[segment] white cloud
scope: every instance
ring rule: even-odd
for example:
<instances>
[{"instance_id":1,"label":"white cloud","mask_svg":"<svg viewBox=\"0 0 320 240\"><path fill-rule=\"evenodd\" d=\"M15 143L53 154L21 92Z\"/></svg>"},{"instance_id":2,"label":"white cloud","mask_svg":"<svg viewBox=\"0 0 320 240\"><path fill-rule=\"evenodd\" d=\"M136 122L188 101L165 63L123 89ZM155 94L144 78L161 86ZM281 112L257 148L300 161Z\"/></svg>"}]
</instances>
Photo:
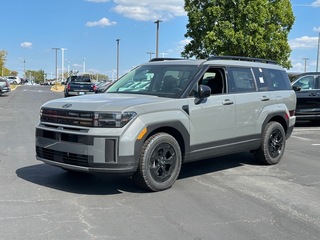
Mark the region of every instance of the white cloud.
<instances>
[{"instance_id":1,"label":"white cloud","mask_svg":"<svg viewBox=\"0 0 320 240\"><path fill-rule=\"evenodd\" d=\"M311 4L311 6L316 7L320 7L320 0L317 0Z\"/></svg>"},{"instance_id":2,"label":"white cloud","mask_svg":"<svg viewBox=\"0 0 320 240\"><path fill-rule=\"evenodd\" d=\"M104 27L109 26L116 25L116 22L114 21L110 21L110 20L106 18L103 18L98 21L88 22L87 21L86 26L91 27L97 27L95 26Z\"/></svg>"},{"instance_id":3,"label":"white cloud","mask_svg":"<svg viewBox=\"0 0 320 240\"><path fill-rule=\"evenodd\" d=\"M24 42L20 44L21 47L26 48L31 48L32 47L32 43L30 42Z\"/></svg>"},{"instance_id":4,"label":"white cloud","mask_svg":"<svg viewBox=\"0 0 320 240\"><path fill-rule=\"evenodd\" d=\"M320 27L315 27L314 26L313 31L318 32L320 32Z\"/></svg>"},{"instance_id":5,"label":"white cloud","mask_svg":"<svg viewBox=\"0 0 320 240\"><path fill-rule=\"evenodd\" d=\"M289 41L289 46L290 44L291 49L299 49L316 48L318 43L318 37L314 37L304 36L303 37L294 39Z\"/></svg>"},{"instance_id":6,"label":"white cloud","mask_svg":"<svg viewBox=\"0 0 320 240\"><path fill-rule=\"evenodd\" d=\"M108 0L85 0L88 2L101 3L105 3L110 1Z\"/></svg>"},{"instance_id":7,"label":"white cloud","mask_svg":"<svg viewBox=\"0 0 320 240\"><path fill-rule=\"evenodd\" d=\"M113 0L116 4L113 10L119 14L132 19L140 21L148 21L161 20L165 21L173 18L177 16L184 16L187 14L184 10L184 0L139 0L141 1L133 0Z\"/></svg>"}]
</instances>

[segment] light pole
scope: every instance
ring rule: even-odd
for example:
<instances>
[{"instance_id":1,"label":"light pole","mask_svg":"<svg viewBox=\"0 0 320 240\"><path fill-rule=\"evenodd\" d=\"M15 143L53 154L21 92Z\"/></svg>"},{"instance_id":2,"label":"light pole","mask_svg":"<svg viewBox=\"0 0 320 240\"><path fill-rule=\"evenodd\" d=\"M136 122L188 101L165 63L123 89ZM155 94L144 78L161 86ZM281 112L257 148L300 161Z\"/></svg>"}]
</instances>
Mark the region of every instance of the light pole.
<instances>
[{"instance_id":1,"label":"light pole","mask_svg":"<svg viewBox=\"0 0 320 240\"><path fill-rule=\"evenodd\" d=\"M119 78L119 45L120 39L116 39L117 45L117 77L116 75L117 79L116 77L117 81Z\"/></svg>"},{"instance_id":2,"label":"light pole","mask_svg":"<svg viewBox=\"0 0 320 240\"><path fill-rule=\"evenodd\" d=\"M156 58L158 58L158 52L159 38L159 23L163 21L162 20L158 20L154 22L157 26L156 31Z\"/></svg>"},{"instance_id":3,"label":"light pole","mask_svg":"<svg viewBox=\"0 0 320 240\"><path fill-rule=\"evenodd\" d=\"M86 68L85 64L85 60L87 59L83 58L83 74L84 74L86 70L85 66Z\"/></svg>"},{"instance_id":4,"label":"light pole","mask_svg":"<svg viewBox=\"0 0 320 240\"><path fill-rule=\"evenodd\" d=\"M68 49L65 48L61 48L62 62L62 78L61 80L63 83L64 79L64 51Z\"/></svg>"},{"instance_id":5,"label":"light pole","mask_svg":"<svg viewBox=\"0 0 320 240\"><path fill-rule=\"evenodd\" d=\"M309 60L309 58L302 58L304 61L304 72L306 72L306 68L307 60Z\"/></svg>"},{"instance_id":6,"label":"light pole","mask_svg":"<svg viewBox=\"0 0 320 240\"><path fill-rule=\"evenodd\" d=\"M150 55L150 61L152 59L152 55L155 53L152 52L148 52L146 53Z\"/></svg>"},{"instance_id":7,"label":"light pole","mask_svg":"<svg viewBox=\"0 0 320 240\"><path fill-rule=\"evenodd\" d=\"M61 49L59 48L53 48L51 49L55 50L55 80L59 79L58 78L58 74L57 59L57 51Z\"/></svg>"},{"instance_id":8,"label":"light pole","mask_svg":"<svg viewBox=\"0 0 320 240\"><path fill-rule=\"evenodd\" d=\"M318 44L317 55L317 59L316 72L320 71L319 70L319 61L320 47L320 33L319 31L318 40Z\"/></svg>"}]
</instances>

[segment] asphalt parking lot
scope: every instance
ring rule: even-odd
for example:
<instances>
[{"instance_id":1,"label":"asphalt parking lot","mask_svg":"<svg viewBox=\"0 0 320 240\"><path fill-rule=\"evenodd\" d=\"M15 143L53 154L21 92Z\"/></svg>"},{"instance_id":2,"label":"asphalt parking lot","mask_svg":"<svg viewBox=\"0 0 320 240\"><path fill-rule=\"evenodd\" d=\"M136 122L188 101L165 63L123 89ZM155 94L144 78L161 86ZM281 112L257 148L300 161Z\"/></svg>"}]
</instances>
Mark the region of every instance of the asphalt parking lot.
<instances>
[{"instance_id":1,"label":"asphalt parking lot","mask_svg":"<svg viewBox=\"0 0 320 240\"><path fill-rule=\"evenodd\" d=\"M160 239L184 239L188 240L213 239L235 239L239 240L258 239L320 239L320 125L311 125L306 122L298 123L291 138L287 142L286 152L280 163L274 166L258 165L248 152L191 163L184 165L178 180L170 190L155 193L145 192L134 185L129 177L76 174L69 173L61 169L43 164L35 159L34 130L39 118L39 109L42 103L52 99L63 97L63 93L53 92L47 86L21 86L9 94L0 96L0 231L0 239Z\"/></svg>"}]
</instances>

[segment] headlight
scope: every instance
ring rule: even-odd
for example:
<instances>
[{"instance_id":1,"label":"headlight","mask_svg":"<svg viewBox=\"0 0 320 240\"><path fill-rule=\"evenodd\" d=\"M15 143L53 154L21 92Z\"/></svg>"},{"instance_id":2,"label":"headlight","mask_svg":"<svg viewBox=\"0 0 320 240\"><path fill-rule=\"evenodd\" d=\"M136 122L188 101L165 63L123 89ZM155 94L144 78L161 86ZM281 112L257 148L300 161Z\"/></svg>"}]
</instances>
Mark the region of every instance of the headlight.
<instances>
[{"instance_id":1,"label":"headlight","mask_svg":"<svg viewBox=\"0 0 320 240\"><path fill-rule=\"evenodd\" d=\"M95 113L94 126L96 127L115 128L121 128L124 126L134 118L137 114L134 112L107 112L103 113Z\"/></svg>"}]
</instances>

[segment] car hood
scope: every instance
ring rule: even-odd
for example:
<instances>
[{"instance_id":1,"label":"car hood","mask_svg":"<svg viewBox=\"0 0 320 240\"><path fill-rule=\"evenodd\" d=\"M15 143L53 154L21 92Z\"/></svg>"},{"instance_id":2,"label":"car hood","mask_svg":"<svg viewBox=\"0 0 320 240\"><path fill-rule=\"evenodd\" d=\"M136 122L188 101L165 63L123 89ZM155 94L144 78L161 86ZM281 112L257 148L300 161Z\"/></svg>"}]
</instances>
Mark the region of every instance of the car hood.
<instances>
[{"instance_id":1,"label":"car hood","mask_svg":"<svg viewBox=\"0 0 320 240\"><path fill-rule=\"evenodd\" d=\"M90 111L143 111L143 105L157 103L161 102L162 104L168 102L173 101L178 99L166 98L148 95L128 94L106 93L108 94L99 94L79 96L71 97L67 98L63 98L52 100L41 106L43 107L52 108L73 110ZM167 104L164 105L168 106Z\"/></svg>"}]
</instances>

